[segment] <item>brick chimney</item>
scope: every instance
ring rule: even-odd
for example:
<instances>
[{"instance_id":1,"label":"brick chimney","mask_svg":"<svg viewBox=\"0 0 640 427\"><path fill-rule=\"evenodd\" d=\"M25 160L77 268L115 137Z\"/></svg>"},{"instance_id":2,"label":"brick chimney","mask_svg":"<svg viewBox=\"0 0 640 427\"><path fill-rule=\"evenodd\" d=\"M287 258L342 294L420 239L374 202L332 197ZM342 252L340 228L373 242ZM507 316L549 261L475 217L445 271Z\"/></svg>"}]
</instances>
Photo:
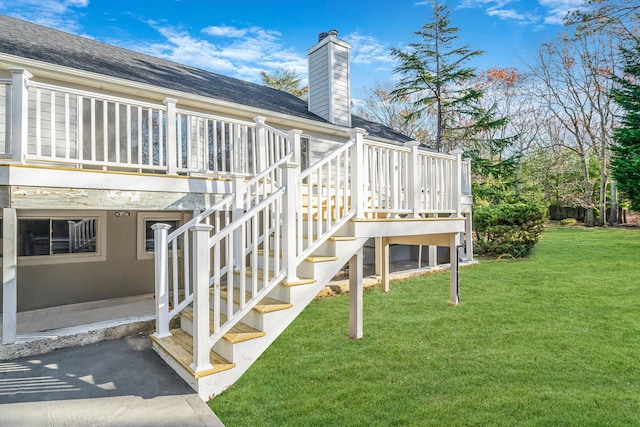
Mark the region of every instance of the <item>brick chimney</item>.
<instances>
[{"instance_id":1,"label":"brick chimney","mask_svg":"<svg viewBox=\"0 0 640 427\"><path fill-rule=\"evenodd\" d=\"M318 115L336 125L351 127L350 101L350 81L349 58L350 44L338 38L336 29L318 34L318 43L308 50L309 84L309 111Z\"/></svg>"}]
</instances>

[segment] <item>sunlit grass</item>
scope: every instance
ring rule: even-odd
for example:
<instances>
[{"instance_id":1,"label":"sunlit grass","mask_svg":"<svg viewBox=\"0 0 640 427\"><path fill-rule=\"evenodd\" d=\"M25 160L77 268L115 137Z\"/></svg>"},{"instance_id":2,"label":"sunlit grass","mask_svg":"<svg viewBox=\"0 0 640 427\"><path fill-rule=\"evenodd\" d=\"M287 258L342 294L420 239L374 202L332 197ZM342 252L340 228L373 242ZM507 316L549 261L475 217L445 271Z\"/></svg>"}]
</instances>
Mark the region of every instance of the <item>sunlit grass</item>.
<instances>
[{"instance_id":1,"label":"sunlit grass","mask_svg":"<svg viewBox=\"0 0 640 427\"><path fill-rule=\"evenodd\" d=\"M364 339L348 339L348 295L313 302L230 390L215 398L209 405L228 427L245 426L497 425L602 426L640 425L640 274L637 267L640 254L640 232L633 230L576 228L549 228L529 260L483 260L479 265L461 270L461 306L448 306L449 273L435 274L392 284L389 295L374 289L365 293Z\"/></svg>"}]
</instances>

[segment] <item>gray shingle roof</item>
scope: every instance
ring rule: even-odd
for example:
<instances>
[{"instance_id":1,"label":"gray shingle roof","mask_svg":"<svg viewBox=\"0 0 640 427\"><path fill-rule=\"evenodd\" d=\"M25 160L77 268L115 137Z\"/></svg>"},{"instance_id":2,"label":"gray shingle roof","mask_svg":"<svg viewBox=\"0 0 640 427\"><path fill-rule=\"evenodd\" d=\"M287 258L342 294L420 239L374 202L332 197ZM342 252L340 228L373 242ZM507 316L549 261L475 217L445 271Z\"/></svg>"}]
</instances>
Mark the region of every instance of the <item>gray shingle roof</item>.
<instances>
[{"instance_id":1,"label":"gray shingle roof","mask_svg":"<svg viewBox=\"0 0 640 427\"><path fill-rule=\"evenodd\" d=\"M132 51L71 34L41 26L0 14L0 51L8 54L119 78L212 98L320 122L327 121L308 111L306 102L288 93L267 87ZM374 137L406 142L409 138L384 126L353 116L352 126L365 128Z\"/></svg>"}]
</instances>

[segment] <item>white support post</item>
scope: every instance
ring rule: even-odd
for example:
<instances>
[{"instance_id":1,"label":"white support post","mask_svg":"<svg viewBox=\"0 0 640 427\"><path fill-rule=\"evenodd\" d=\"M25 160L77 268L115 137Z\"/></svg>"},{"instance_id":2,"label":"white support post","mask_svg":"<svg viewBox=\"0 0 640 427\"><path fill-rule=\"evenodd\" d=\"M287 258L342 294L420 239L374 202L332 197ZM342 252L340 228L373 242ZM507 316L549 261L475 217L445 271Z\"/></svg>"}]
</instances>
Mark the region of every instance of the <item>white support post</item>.
<instances>
[{"instance_id":1,"label":"white support post","mask_svg":"<svg viewBox=\"0 0 640 427\"><path fill-rule=\"evenodd\" d=\"M176 129L177 131L177 113L176 108L177 100L172 98L166 98L162 101L166 106L166 151L167 173L170 175L177 175L177 157L178 143Z\"/></svg>"},{"instance_id":2,"label":"white support post","mask_svg":"<svg viewBox=\"0 0 640 427\"><path fill-rule=\"evenodd\" d=\"M389 281L390 275L390 264L389 260L390 256L390 246L388 238L381 238L382 242L381 249L382 260L381 271L382 292L388 293L390 289Z\"/></svg>"},{"instance_id":3,"label":"white support post","mask_svg":"<svg viewBox=\"0 0 640 427\"><path fill-rule=\"evenodd\" d=\"M461 156L463 152L462 150L456 149L449 154L456 156L453 169L452 186L452 200L454 204L455 214L456 218L461 216L461 214L462 178L463 169L462 160Z\"/></svg>"},{"instance_id":4,"label":"white support post","mask_svg":"<svg viewBox=\"0 0 640 427\"><path fill-rule=\"evenodd\" d=\"M437 267L438 263L438 246L432 245L431 244L428 248L429 252L429 268L433 268ZM438 217L438 214L429 214L430 217Z\"/></svg>"},{"instance_id":5,"label":"white support post","mask_svg":"<svg viewBox=\"0 0 640 427\"><path fill-rule=\"evenodd\" d=\"M209 238L213 226L204 224L198 224L189 228L192 244L193 276L194 284L193 289L194 293L193 304L193 362L189 367L196 373L214 368L210 361L210 353L211 349L209 339L210 334L209 327L209 295L210 261Z\"/></svg>"},{"instance_id":6,"label":"white support post","mask_svg":"<svg viewBox=\"0 0 640 427\"><path fill-rule=\"evenodd\" d=\"M450 233L450 242L449 246L450 252L450 304L455 305L459 305L458 273L458 253L457 249L458 239L459 233Z\"/></svg>"},{"instance_id":7,"label":"white support post","mask_svg":"<svg viewBox=\"0 0 640 427\"><path fill-rule=\"evenodd\" d=\"M365 254L361 246L349 261L349 304L350 308L349 315L349 334L350 338L359 339L363 337L363 254Z\"/></svg>"},{"instance_id":8,"label":"white support post","mask_svg":"<svg viewBox=\"0 0 640 427\"><path fill-rule=\"evenodd\" d=\"M292 283L298 280L297 273L296 226L296 208L301 205L297 191L297 185L299 169L299 164L288 162L280 166L283 170L283 186L286 190L283 197L282 228L282 241L283 267L286 272L285 282Z\"/></svg>"},{"instance_id":9,"label":"white support post","mask_svg":"<svg viewBox=\"0 0 640 427\"><path fill-rule=\"evenodd\" d=\"M235 196L233 206L233 222L243 215L245 211L245 202L246 184L242 175L237 174L233 176L233 191ZM234 252L233 256L234 260L234 266L237 270L240 265L244 249L244 242L242 242L242 230L240 226L234 231L233 238L233 248Z\"/></svg>"},{"instance_id":10,"label":"white support post","mask_svg":"<svg viewBox=\"0 0 640 427\"><path fill-rule=\"evenodd\" d=\"M424 183L419 180L420 175L418 157L418 151L419 141L411 141L404 144L411 149L411 155L409 163L407 190L408 206L412 211L412 217L416 218L419 217L419 212L421 196L421 190Z\"/></svg>"},{"instance_id":11,"label":"white support post","mask_svg":"<svg viewBox=\"0 0 640 427\"><path fill-rule=\"evenodd\" d=\"M295 130L295 129L288 132L292 153L293 151L293 157L292 162L300 165L302 164L301 141L302 130Z\"/></svg>"},{"instance_id":12,"label":"white support post","mask_svg":"<svg viewBox=\"0 0 640 427\"><path fill-rule=\"evenodd\" d=\"M375 237L374 239L374 243L375 275L381 278L382 274L382 237Z\"/></svg>"},{"instance_id":13,"label":"white support post","mask_svg":"<svg viewBox=\"0 0 640 427\"><path fill-rule=\"evenodd\" d=\"M258 116L254 118L256 125L256 141L255 145L257 165L256 166L255 174L258 174L266 169L268 164L267 160L268 150L266 138L266 133L265 124L266 118L264 117Z\"/></svg>"},{"instance_id":14,"label":"white support post","mask_svg":"<svg viewBox=\"0 0 640 427\"><path fill-rule=\"evenodd\" d=\"M18 163L24 163L24 158L27 153L28 133L28 109L29 105L28 98L28 89L29 81L33 76L27 70L20 68L9 68L12 75L11 107L7 106L11 109L11 132L12 138L11 145L11 157L13 162Z\"/></svg>"},{"instance_id":15,"label":"white support post","mask_svg":"<svg viewBox=\"0 0 640 427\"><path fill-rule=\"evenodd\" d=\"M16 210L12 208L3 208L3 222L2 220L3 233L2 248L3 252L2 261L3 283L2 344L10 344L16 342L17 330L17 219Z\"/></svg>"},{"instance_id":16,"label":"white support post","mask_svg":"<svg viewBox=\"0 0 640 427\"><path fill-rule=\"evenodd\" d=\"M468 262L472 262L474 260L473 251L473 239L472 216L472 212L468 212L465 216L465 233L466 239L465 243L466 245L465 249L466 253L466 258Z\"/></svg>"},{"instance_id":17,"label":"white support post","mask_svg":"<svg viewBox=\"0 0 640 427\"><path fill-rule=\"evenodd\" d=\"M355 218L360 219L364 218L365 190L364 192L363 168L365 163L364 154L364 137L366 134L366 130L359 128L355 128L350 131L351 136L356 141L352 148L351 153L351 200L352 206L355 210Z\"/></svg>"},{"instance_id":18,"label":"white support post","mask_svg":"<svg viewBox=\"0 0 640 427\"><path fill-rule=\"evenodd\" d=\"M157 338L162 338L172 335L169 331L169 294L168 271L168 245L167 241L168 231L171 227L169 224L157 223L151 227L154 231L155 274L155 297L156 331L153 335Z\"/></svg>"},{"instance_id":19,"label":"white support post","mask_svg":"<svg viewBox=\"0 0 640 427\"><path fill-rule=\"evenodd\" d=\"M429 267L432 268L436 267L438 264L438 246L433 245L429 245L428 247L429 253Z\"/></svg>"}]
</instances>

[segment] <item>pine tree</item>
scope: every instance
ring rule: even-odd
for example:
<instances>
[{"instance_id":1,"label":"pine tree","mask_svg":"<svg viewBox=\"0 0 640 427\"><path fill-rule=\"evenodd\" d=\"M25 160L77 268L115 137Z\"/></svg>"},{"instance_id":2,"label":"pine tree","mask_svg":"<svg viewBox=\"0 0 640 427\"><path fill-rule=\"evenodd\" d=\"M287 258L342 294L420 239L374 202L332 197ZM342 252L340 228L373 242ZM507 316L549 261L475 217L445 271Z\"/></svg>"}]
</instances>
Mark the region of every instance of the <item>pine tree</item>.
<instances>
[{"instance_id":1,"label":"pine tree","mask_svg":"<svg viewBox=\"0 0 640 427\"><path fill-rule=\"evenodd\" d=\"M612 91L612 96L624 111L621 126L614 130L614 144L612 148L614 153L612 161L612 174L618 185L618 190L628 198L631 204L631 210L640 211L640 39L636 39L634 48L622 50L625 63L623 76L614 77L615 81L619 84L618 88Z\"/></svg>"},{"instance_id":2,"label":"pine tree","mask_svg":"<svg viewBox=\"0 0 640 427\"><path fill-rule=\"evenodd\" d=\"M451 26L449 11L445 5L433 2L431 21L423 26L421 30L414 33L420 38L420 42L409 44L407 52L392 48L391 54L401 63L394 71L401 76L392 95L399 100L412 99L413 111L406 116L406 120L414 120L428 114L434 114L436 122L435 150L440 151L445 143L451 143L454 136L467 135L482 127L503 125L504 121L497 123L490 112L480 109L478 102L483 94L472 83L475 76L475 69L463 65L475 56L483 55L482 51L472 49L468 46L454 47L459 29Z\"/></svg>"}]
</instances>

